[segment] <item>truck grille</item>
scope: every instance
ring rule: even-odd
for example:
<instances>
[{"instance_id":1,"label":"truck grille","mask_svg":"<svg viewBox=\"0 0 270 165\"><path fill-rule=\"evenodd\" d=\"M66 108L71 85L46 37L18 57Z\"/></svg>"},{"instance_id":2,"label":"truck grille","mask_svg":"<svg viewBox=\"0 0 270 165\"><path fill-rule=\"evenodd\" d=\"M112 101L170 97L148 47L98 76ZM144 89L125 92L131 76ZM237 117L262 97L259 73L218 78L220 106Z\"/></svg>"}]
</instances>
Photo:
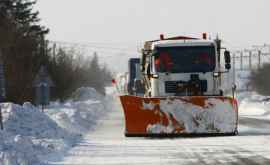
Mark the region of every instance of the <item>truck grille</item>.
<instances>
[{"instance_id":1,"label":"truck grille","mask_svg":"<svg viewBox=\"0 0 270 165\"><path fill-rule=\"evenodd\" d=\"M165 92L167 93L186 94L187 94L186 92L189 92L187 93L189 94L187 95L192 94L192 89L195 89L191 87L186 86L191 83L190 82L189 80L188 82L182 81L165 81ZM203 93L207 91L207 80L201 80L198 82L199 88L198 90ZM186 90L184 89L188 90L189 91L184 91Z\"/></svg>"},{"instance_id":2,"label":"truck grille","mask_svg":"<svg viewBox=\"0 0 270 165\"><path fill-rule=\"evenodd\" d=\"M165 84L165 92L168 93L177 93L177 88L178 84L182 83L182 84L186 83L182 81L166 81Z\"/></svg>"}]
</instances>

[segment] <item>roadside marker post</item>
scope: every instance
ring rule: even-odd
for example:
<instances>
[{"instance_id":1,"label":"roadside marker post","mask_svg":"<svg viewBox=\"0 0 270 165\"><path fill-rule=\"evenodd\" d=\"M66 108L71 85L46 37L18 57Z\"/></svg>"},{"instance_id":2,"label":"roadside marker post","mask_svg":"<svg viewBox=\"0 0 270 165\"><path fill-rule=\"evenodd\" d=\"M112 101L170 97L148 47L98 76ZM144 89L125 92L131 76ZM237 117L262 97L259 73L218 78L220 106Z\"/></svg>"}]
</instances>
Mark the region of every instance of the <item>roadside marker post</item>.
<instances>
[{"instance_id":1,"label":"roadside marker post","mask_svg":"<svg viewBox=\"0 0 270 165\"><path fill-rule=\"evenodd\" d=\"M1 103L5 100L6 96L5 80L4 72L4 68L2 55L1 48L0 50L0 103ZM2 131L4 128L3 122L3 118L2 109L0 105L0 127Z\"/></svg>"},{"instance_id":2,"label":"roadside marker post","mask_svg":"<svg viewBox=\"0 0 270 165\"><path fill-rule=\"evenodd\" d=\"M35 88L36 100L35 98L36 104L37 105L41 105L42 109L42 113L43 112L46 105L49 105L50 99L50 94L51 90L50 89L55 86L50 76L49 75L47 70L45 66L41 66L41 67L38 73L35 78L34 82L33 83L33 87Z\"/></svg>"}]
</instances>

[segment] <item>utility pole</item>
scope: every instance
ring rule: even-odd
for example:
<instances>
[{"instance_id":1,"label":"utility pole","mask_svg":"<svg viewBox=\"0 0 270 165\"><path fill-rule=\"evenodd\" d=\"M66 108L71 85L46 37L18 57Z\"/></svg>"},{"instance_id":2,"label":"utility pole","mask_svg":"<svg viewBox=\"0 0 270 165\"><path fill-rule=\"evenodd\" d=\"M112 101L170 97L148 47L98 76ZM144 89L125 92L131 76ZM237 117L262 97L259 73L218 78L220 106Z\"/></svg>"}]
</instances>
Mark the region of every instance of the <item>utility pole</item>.
<instances>
[{"instance_id":1,"label":"utility pole","mask_svg":"<svg viewBox=\"0 0 270 165\"><path fill-rule=\"evenodd\" d=\"M0 74L0 89L1 87L0 92L1 90L0 95L0 103L2 103L4 99L5 95L4 84L4 77L3 64L3 60L2 51L0 47L0 68L1 66L0 71L1 71ZM0 105L0 126L1 130L4 130L3 117L2 112L2 108Z\"/></svg>"},{"instance_id":2,"label":"utility pole","mask_svg":"<svg viewBox=\"0 0 270 165\"><path fill-rule=\"evenodd\" d=\"M258 50L258 69L262 68L261 67L261 50Z\"/></svg>"},{"instance_id":3,"label":"utility pole","mask_svg":"<svg viewBox=\"0 0 270 165\"><path fill-rule=\"evenodd\" d=\"M240 54L240 69L242 72L243 68L243 51L241 51Z\"/></svg>"},{"instance_id":4,"label":"utility pole","mask_svg":"<svg viewBox=\"0 0 270 165\"><path fill-rule=\"evenodd\" d=\"M56 43L54 43L53 46L53 62L56 63Z\"/></svg>"},{"instance_id":5,"label":"utility pole","mask_svg":"<svg viewBox=\"0 0 270 165\"><path fill-rule=\"evenodd\" d=\"M252 52L253 51L249 50L249 70L252 70Z\"/></svg>"},{"instance_id":6,"label":"utility pole","mask_svg":"<svg viewBox=\"0 0 270 165\"><path fill-rule=\"evenodd\" d=\"M242 56L245 58L247 57L248 59L248 68L245 69L253 70L252 69L252 53L253 49L245 49L244 52L248 53L248 56Z\"/></svg>"},{"instance_id":7,"label":"utility pole","mask_svg":"<svg viewBox=\"0 0 270 165\"><path fill-rule=\"evenodd\" d=\"M269 55L267 53L263 53L263 49L265 52L265 48L269 48L268 49L270 55L270 45L266 44L262 45L253 45L253 46L258 52L258 65L257 69L260 69L261 68L262 60L261 61L262 55Z\"/></svg>"}]
</instances>

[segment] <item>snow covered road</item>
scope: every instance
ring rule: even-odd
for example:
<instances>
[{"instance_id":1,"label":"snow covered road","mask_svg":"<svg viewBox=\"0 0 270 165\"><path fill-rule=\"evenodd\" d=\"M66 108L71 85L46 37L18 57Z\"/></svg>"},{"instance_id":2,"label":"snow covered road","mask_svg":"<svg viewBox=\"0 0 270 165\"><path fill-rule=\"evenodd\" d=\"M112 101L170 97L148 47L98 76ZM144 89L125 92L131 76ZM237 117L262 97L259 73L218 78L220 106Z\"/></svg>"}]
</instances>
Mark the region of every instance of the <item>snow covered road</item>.
<instances>
[{"instance_id":1,"label":"snow covered road","mask_svg":"<svg viewBox=\"0 0 270 165\"><path fill-rule=\"evenodd\" d=\"M266 113L264 112L259 114L251 113L240 112L240 119L239 136L224 137L182 138L167 138L163 139L151 138L125 138L123 133L124 131L124 118L119 103L116 101L112 108L111 112L105 117L100 120L94 132L90 132L83 140L57 160L49 164L80 165L97 165L101 164L120 165L118 164L127 165L139 164L143 165L148 164L148 165L167 164L175 165L182 164L242 164L248 165L259 164L270 164L270 120L261 116ZM245 111L245 107L251 107L244 104L245 106L240 105L240 111ZM259 112L260 110L258 106L254 106L255 110Z\"/></svg>"}]
</instances>

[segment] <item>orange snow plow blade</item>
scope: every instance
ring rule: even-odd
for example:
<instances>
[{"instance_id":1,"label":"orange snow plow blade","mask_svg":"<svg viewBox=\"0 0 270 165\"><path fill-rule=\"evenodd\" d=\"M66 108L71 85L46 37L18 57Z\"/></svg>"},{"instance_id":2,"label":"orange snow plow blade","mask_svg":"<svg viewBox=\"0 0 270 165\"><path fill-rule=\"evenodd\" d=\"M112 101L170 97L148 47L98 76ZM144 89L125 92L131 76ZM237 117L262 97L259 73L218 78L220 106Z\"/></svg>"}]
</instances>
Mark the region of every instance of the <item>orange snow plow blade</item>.
<instances>
[{"instance_id":1,"label":"orange snow plow blade","mask_svg":"<svg viewBox=\"0 0 270 165\"><path fill-rule=\"evenodd\" d=\"M125 118L125 124L126 128L125 133L126 136L177 136L198 134L199 135L233 135L237 134L238 116L238 110L237 101L234 99L229 97L215 96L197 96L175 97L170 97L148 98L133 96L119 96L123 107Z\"/></svg>"}]
</instances>

